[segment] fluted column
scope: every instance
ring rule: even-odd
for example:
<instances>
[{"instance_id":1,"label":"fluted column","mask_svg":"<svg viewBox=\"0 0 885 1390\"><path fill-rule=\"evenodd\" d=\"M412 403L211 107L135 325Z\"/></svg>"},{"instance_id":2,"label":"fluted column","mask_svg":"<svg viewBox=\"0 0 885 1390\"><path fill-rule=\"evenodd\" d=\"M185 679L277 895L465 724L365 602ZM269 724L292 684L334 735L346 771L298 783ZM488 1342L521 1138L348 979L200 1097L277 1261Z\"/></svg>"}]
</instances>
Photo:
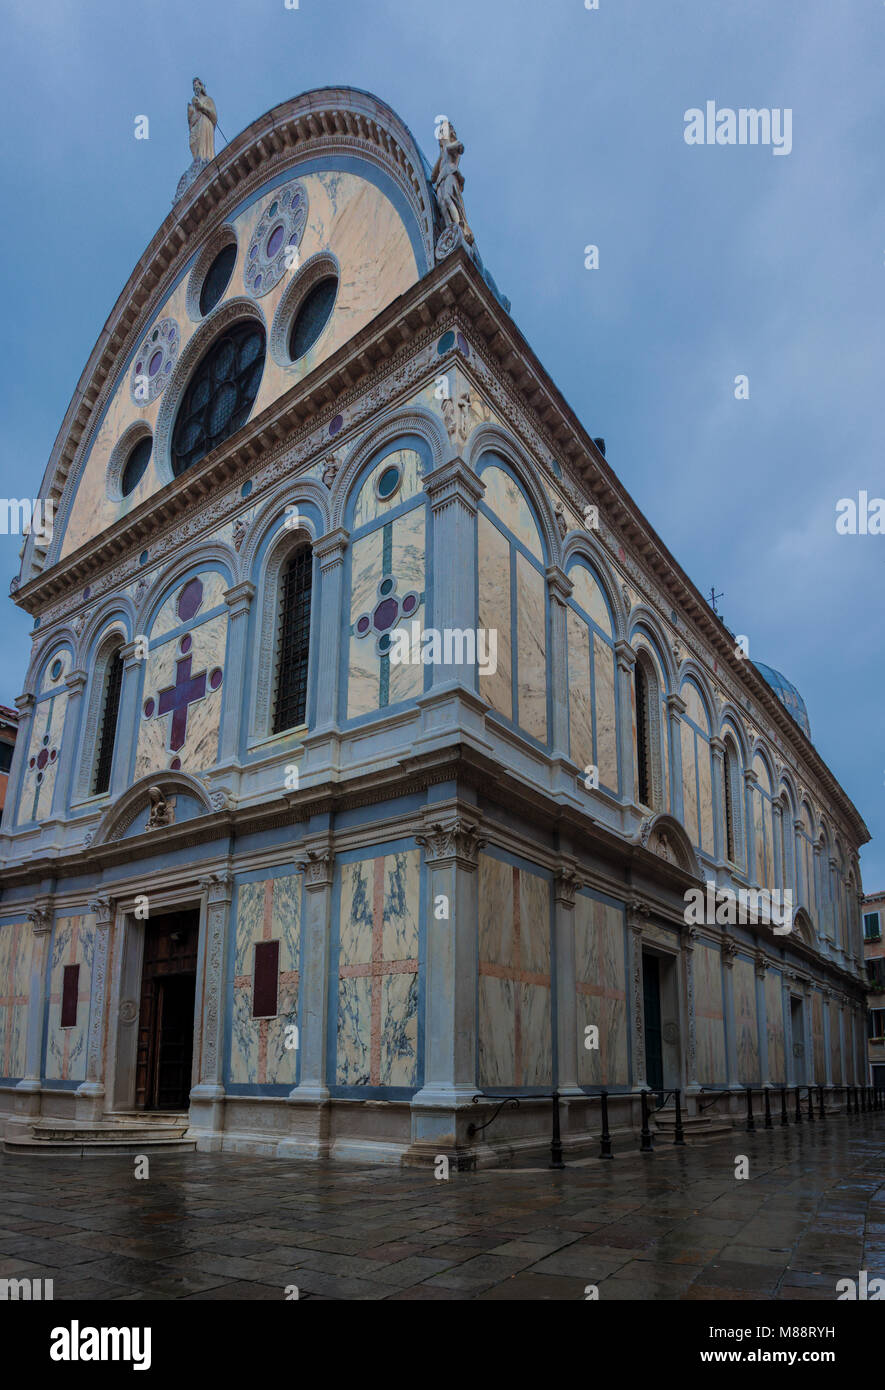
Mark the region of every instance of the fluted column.
<instances>
[{"instance_id":1,"label":"fluted column","mask_svg":"<svg viewBox=\"0 0 885 1390\"><path fill-rule=\"evenodd\" d=\"M583 1042L578 1037L575 954L575 894L581 883L572 863L560 865L554 876L554 950L556 979L557 1045L558 1064L557 1085L560 1092L579 1091L578 1078L579 1045Z\"/></svg>"},{"instance_id":2,"label":"fluted column","mask_svg":"<svg viewBox=\"0 0 885 1390\"><path fill-rule=\"evenodd\" d=\"M241 726L249 702L244 698L248 644L249 614L256 587L249 581L243 581L225 591L224 596L229 612L224 668L225 691L220 731L218 763L225 764L239 757Z\"/></svg>"},{"instance_id":3,"label":"fluted column","mask_svg":"<svg viewBox=\"0 0 885 1390\"><path fill-rule=\"evenodd\" d=\"M432 811L426 814L426 830L415 838L422 847L428 871L424 1051L424 1085L412 1100L412 1145L461 1146L466 1140L466 1121L456 1112L469 1106L476 1089L477 1010L476 1005L479 897L478 854L485 842L480 833L479 821L458 811L432 818Z\"/></svg>"},{"instance_id":4,"label":"fluted column","mask_svg":"<svg viewBox=\"0 0 885 1390\"><path fill-rule=\"evenodd\" d=\"M569 687L566 602L573 589L572 583L558 566L549 566L546 572L550 609L551 650L549 663L552 697L552 728L551 732L552 756L569 757Z\"/></svg>"},{"instance_id":5,"label":"fluted column","mask_svg":"<svg viewBox=\"0 0 885 1390\"><path fill-rule=\"evenodd\" d=\"M90 1009L85 1080L77 1089L77 1118L99 1119L103 1109L102 1101L104 1096L105 1024L110 983L107 974L111 951L114 910L111 900L105 896L99 896L88 903L88 911L96 918L93 939L93 956L90 991Z\"/></svg>"},{"instance_id":6,"label":"fluted column","mask_svg":"<svg viewBox=\"0 0 885 1390\"><path fill-rule=\"evenodd\" d=\"M681 940L685 990L686 1018L686 1055L684 1061L685 1081L687 1092L694 1093L700 1089L700 1083L697 1073L697 1039L695 991L694 952L699 940L699 933L697 927L687 927L682 934Z\"/></svg>"},{"instance_id":7,"label":"fluted column","mask_svg":"<svg viewBox=\"0 0 885 1390\"><path fill-rule=\"evenodd\" d=\"M632 805L635 798L635 778L632 716L633 704L632 679L637 654L626 640L618 640L614 647L617 666L618 702L619 793L622 801Z\"/></svg>"},{"instance_id":8,"label":"fluted column","mask_svg":"<svg viewBox=\"0 0 885 1390\"><path fill-rule=\"evenodd\" d=\"M46 1001L46 969L54 915L52 898L39 899L34 908L27 914L32 934L32 942L26 1034L25 1076L17 1083L16 1090L38 1094L41 1089L41 1070ZM37 1113L40 1101L35 1099L31 1113Z\"/></svg>"},{"instance_id":9,"label":"fluted column","mask_svg":"<svg viewBox=\"0 0 885 1390\"><path fill-rule=\"evenodd\" d=\"M305 914L302 932L301 1010L299 1020L300 1071L298 1084L290 1094L290 1099L325 1103L329 1098L326 1074L326 1043L331 925L331 903L335 857L330 841L311 843L297 863L304 874Z\"/></svg>"},{"instance_id":10,"label":"fluted column","mask_svg":"<svg viewBox=\"0 0 885 1390\"><path fill-rule=\"evenodd\" d=\"M320 602L318 630L320 638L316 655L317 670L315 715L313 733L326 732L337 725L340 689L341 632L344 576L344 560L349 542L348 533L342 528L337 528L316 540L312 552L319 562L320 580Z\"/></svg>"},{"instance_id":11,"label":"fluted column","mask_svg":"<svg viewBox=\"0 0 885 1390\"><path fill-rule=\"evenodd\" d=\"M685 701L676 694L671 694L666 697L669 731L671 804L673 816L684 825L684 807L682 765L681 718L687 708Z\"/></svg>"},{"instance_id":12,"label":"fluted column","mask_svg":"<svg viewBox=\"0 0 885 1390\"><path fill-rule=\"evenodd\" d=\"M475 630L478 620L478 601L476 575L476 519L477 503L484 493L486 487L462 458L454 456L424 477L424 489L429 499L432 519L433 598L432 626L443 634L447 630ZM476 665L464 662L442 660L431 665L433 687L459 683L474 691L479 687Z\"/></svg>"},{"instance_id":13,"label":"fluted column","mask_svg":"<svg viewBox=\"0 0 885 1390\"><path fill-rule=\"evenodd\" d=\"M647 1086L646 1075L644 1030L644 1000L642 946L643 928L648 918L648 906L640 900L633 900L628 906L627 920L628 932L630 983L630 1020L632 1087L633 1091L640 1091Z\"/></svg>"},{"instance_id":14,"label":"fluted column","mask_svg":"<svg viewBox=\"0 0 885 1390\"><path fill-rule=\"evenodd\" d=\"M60 749L53 788L50 814L53 818L64 817L70 786L81 704L88 677L85 671L77 669L70 672L65 681L67 695Z\"/></svg>"}]
</instances>

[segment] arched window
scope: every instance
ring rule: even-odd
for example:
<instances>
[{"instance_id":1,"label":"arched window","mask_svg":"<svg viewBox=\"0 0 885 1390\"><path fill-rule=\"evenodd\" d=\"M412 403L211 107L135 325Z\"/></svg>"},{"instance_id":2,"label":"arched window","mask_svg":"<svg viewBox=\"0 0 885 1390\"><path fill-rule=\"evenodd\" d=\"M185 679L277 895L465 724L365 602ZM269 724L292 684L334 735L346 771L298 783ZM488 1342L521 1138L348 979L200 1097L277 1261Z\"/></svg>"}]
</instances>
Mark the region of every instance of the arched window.
<instances>
[{"instance_id":1,"label":"arched window","mask_svg":"<svg viewBox=\"0 0 885 1390\"><path fill-rule=\"evenodd\" d=\"M309 546L305 545L295 550L284 569L280 586L279 638L273 732L277 733L302 725L306 718L308 665L312 590L312 553Z\"/></svg>"},{"instance_id":2,"label":"arched window","mask_svg":"<svg viewBox=\"0 0 885 1390\"><path fill-rule=\"evenodd\" d=\"M725 840L724 850L726 859L739 867L744 861L743 824L742 806L743 802L743 784L741 760L736 746L731 736L727 734L724 738L725 749L723 756L723 821Z\"/></svg>"},{"instance_id":3,"label":"arched window","mask_svg":"<svg viewBox=\"0 0 885 1390\"><path fill-rule=\"evenodd\" d=\"M117 728L123 669L122 647L118 647L109 660L106 674L97 757L92 790L93 794L102 794L109 790Z\"/></svg>"},{"instance_id":4,"label":"arched window","mask_svg":"<svg viewBox=\"0 0 885 1390\"><path fill-rule=\"evenodd\" d=\"M727 743L726 745L723 760L724 804L724 812L726 851L726 856L729 861L734 862L736 857L734 825L734 816L732 782L732 760Z\"/></svg>"},{"instance_id":5,"label":"arched window","mask_svg":"<svg viewBox=\"0 0 885 1390\"><path fill-rule=\"evenodd\" d=\"M246 422L257 395L262 377L265 353L265 332L263 326L253 317L235 323L213 342L193 373L178 409L172 436L172 469L176 477L195 464L214 448L237 431Z\"/></svg>"},{"instance_id":6,"label":"arched window","mask_svg":"<svg viewBox=\"0 0 885 1390\"><path fill-rule=\"evenodd\" d=\"M644 655L639 655L634 667L637 793L639 802L650 809L661 809L660 721L658 711L659 699L656 679Z\"/></svg>"}]
</instances>

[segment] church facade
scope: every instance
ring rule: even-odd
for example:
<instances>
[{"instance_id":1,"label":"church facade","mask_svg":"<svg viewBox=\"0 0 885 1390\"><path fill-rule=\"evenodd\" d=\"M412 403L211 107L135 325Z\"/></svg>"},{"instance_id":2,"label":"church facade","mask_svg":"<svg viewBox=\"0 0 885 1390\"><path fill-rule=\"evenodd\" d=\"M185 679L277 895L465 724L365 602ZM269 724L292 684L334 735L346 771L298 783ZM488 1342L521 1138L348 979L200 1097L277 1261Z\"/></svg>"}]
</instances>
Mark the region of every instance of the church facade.
<instances>
[{"instance_id":1,"label":"church facade","mask_svg":"<svg viewBox=\"0 0 885 1390\"><path fill-rule=\"evenodd\" d=\"M702 1089L863 1083L866 1071L859 847L869 838L861 817L813 746L801 696L775 672L752 665L642 515L519 331L476 249L461 200L463 147L444 121L433 171L400 119L381 101L353 89L314 90L267 113L211 159L210 100L198 85L200 142L172 209L136 266L97 342L59 432L40 495L54 504L52 533L28 537L12 596L35 620L0 842L0 1126L8 1145L37 1146L49 1123L105 1134L140 1117L182 1116L198 1148L420 1163L446 1152L468 1166L547 1142L550 1089L560 1090L566 1149L599 1130L598 1089L610 1092L613 1124L636 1124L640 1089L680 1087L691 1112ZM524 1097L479 1136L480 1093ZM763 905L753 921L716 911L715 904L749 889ZM685 906L695 889L715 908L698 917ZM773 907L782 892L795 904L787 922Z\"/></svg>"}]
</instances>

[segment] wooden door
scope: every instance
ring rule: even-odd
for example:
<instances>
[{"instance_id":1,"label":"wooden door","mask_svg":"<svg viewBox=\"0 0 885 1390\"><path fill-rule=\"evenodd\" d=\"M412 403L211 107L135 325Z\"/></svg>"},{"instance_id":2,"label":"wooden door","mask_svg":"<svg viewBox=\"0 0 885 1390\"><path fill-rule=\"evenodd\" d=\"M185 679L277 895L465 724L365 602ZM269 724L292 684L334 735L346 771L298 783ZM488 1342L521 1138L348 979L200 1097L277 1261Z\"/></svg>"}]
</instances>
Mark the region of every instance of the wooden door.
<instances>
[{"instance_id":1,"label":"wooden door","mask_svg":"<svg viewBox=\"0 0 885 1390\"><path fill-rule=\"evenodd\" d=\"M187 1110L191 1076L199 915L193 912L165 916L146 922L139 1025L135 1104L139 1109Z\"/></svg>"}]
</instances>

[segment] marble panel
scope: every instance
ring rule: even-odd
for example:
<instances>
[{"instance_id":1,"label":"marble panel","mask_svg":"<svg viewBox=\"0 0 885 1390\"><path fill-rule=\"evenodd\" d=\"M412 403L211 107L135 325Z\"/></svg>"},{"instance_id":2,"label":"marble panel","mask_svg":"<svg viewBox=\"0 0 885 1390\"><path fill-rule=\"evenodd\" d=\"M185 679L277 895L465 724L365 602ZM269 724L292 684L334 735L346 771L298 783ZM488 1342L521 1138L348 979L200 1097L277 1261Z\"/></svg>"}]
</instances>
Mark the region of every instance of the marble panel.
<instances>
[{"instance_id":1,"label":"marble panel","mask_svg":"<svg viewBox=\"0 0 885 1390\"><path fill-rule=\"evenodd\" d=\"M569 738L569 749L571 758L582 770L594 763L591 697L589 630L587 624L570 607L566 609L568 648Z\"/></svg>"},{"instance_id":2,"label":"marble panel","mask_svg":"<svg viewBox=\"0 0 885 1390\"><path fill-rule=\"evenodd\" d=\"M481 514L477 517L479 553L478 587L479 605L479 627L497 632L497 662L495 673L480 674L479 686L481 694L495 710L509 718L513 718L512 685L512 664L510 546L505 537L485 515Z\"/></svg>"},{"instance_id":3,"label":"marble panel","mask_svg":"<svg viewBox=\"0 0 885 1390\"><path fill-rule=\"evenodd\" d=\"M516 553L517 593L518 655L518 724L544 744L547 738L547 674L546 651L546 581L521 552Z\"/></svg>"},{"instance_id":4,"label":"marble panel","mask_svg":"<svg viewBox=\"0 0 885 1390\"><path fill-rule=\"evenodd\" d=\"M538 527L522 491L504 470L493 465L482 470L481 480L487 489L483 501L513 534L539 562L544 563L544 554Z\"/></svg>"},{"instance_id":5,"label":"marble panel","mask_svg":"<svg viewBox=\"0 0 885 1390\"><path fill-rule=\"evenodd\" d=\"M616 713L615 662L613 650L598 634L594 633L595 720L596 724L597 760L601 784L616 791L618 787L618 763Z\"/></svg>"}]
</instances>

